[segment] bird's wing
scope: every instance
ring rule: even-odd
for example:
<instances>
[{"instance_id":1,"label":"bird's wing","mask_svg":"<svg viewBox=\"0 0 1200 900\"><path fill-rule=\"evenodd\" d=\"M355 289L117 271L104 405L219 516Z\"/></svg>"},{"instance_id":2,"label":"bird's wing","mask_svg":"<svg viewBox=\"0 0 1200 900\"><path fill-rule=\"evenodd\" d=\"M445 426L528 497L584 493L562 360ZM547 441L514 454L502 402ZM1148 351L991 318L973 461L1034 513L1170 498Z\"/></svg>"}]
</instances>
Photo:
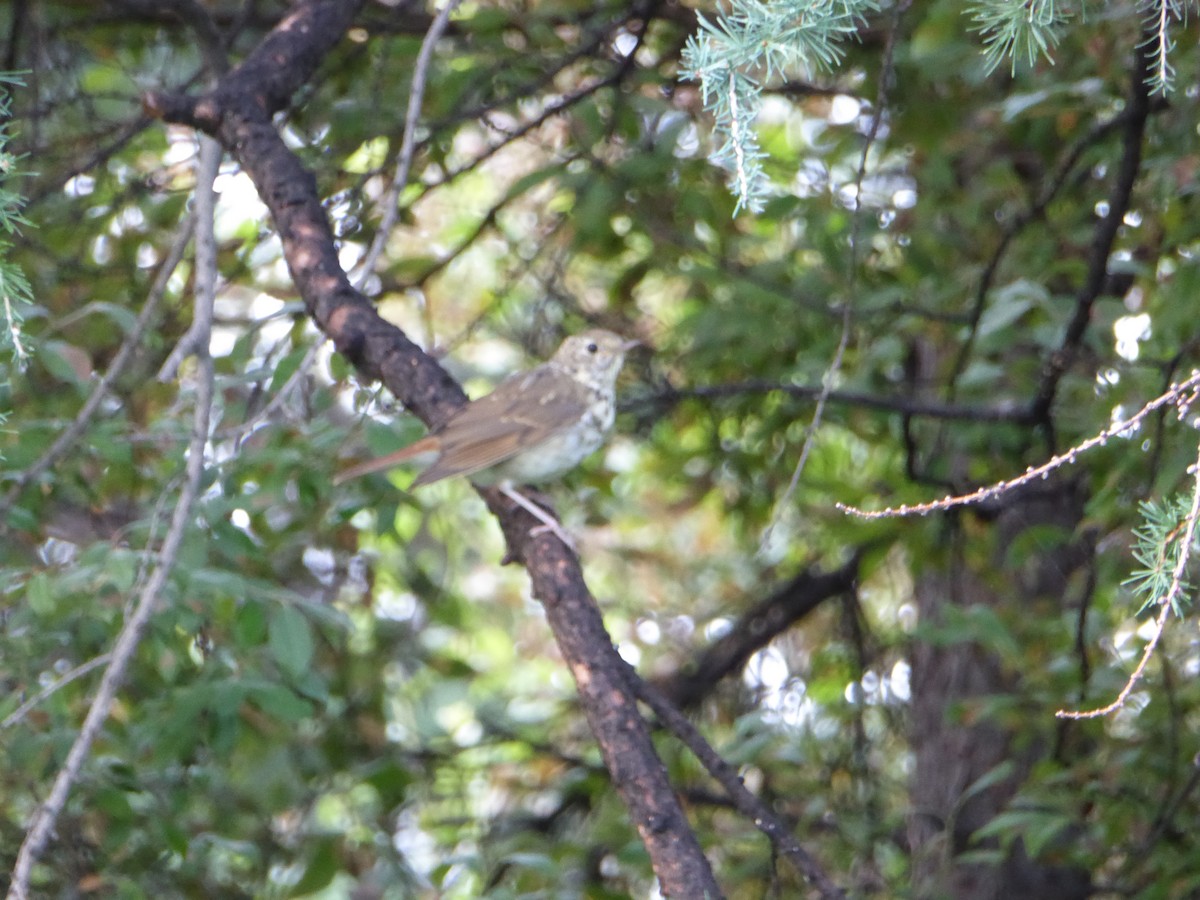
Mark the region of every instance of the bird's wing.
<instances>
[{"instance_id":1,"label":"bird's wing","mask_svg":"<svg viewBox=\"0 0 1200 900\"><path fill-rule=\"evenodd\" d=\"M582 417L587 405L586 391L572 379L551 369L539 368L505 380L491 393L467 405L438 431L441 452L437 460L413 482L414 487L456 475L469 475L500 463L550 438Z\"/></svg>"}]
</instances>

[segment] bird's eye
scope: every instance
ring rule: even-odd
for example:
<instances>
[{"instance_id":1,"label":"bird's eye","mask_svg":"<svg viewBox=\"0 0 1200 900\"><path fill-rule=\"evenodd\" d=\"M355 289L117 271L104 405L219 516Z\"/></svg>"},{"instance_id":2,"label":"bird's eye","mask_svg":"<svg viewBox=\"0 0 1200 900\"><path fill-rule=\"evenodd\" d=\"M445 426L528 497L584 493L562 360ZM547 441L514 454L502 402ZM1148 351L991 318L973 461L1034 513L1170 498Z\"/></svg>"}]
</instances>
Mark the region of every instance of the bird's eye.
<instances>
[{"instance_id":1,"label":"bird's eye","mask_svg":"<svg viewBox=\"0 0 1200 900\"><path fill-rule=\"evenodd\" d=\"M594 342L589 342L586 348L587 352L594 355L598 350L598 345Z\"/></svg>"}]
</instances>

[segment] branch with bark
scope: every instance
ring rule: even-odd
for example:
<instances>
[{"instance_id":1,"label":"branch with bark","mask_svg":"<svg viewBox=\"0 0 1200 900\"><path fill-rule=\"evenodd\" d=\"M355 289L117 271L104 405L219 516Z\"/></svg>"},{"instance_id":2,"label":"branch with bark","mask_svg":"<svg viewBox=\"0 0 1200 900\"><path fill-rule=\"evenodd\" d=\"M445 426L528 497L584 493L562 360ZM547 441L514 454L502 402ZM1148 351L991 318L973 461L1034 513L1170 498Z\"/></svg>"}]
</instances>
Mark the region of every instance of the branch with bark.
<instances>
[{"instance_id":1,"label":"branch with bark","mask_svg":"<svg viewBox=\"0 0 1200 900\"><path fill-rule=\"evenodd\" d=\"M1062 377L1078 357L1084 336L1091 321L1093 307L1103 292L1108 276L1108 264L1121 225L1130 207L1134 185L1140 169L1145 132L1152 109L1149 77L1153 61L1157 56L1160 36L1152 30L1143 34L1134 52L1134 62L1130 72L1130 89L1122 132L1121 154L1107 201L1107 210L1095 229L1087 257L1087 273L1076 294L1073 313L1060 345L1046 361L1042 382L1030 408L1030 416L1050 433L1053 448L1053 424L1049 414Z\"/></svg>"},{"instance_id":2,"label":"branch with bark","mask_svg":"<svg viewBox=\"0 0 1200 900\"><path fill-rule=\"evenodd\" d=\"M675 706L685 709L695 706L708 696L715 684L732 673L741 671L751 656L827 600L852 590L858 577L863 549L836 571L822 572L806 569L781 586L739 618L729 632L714 642L691 664L684 669L657 681L655 688Z\"/></svg>"},{"instance_id":3,"label":"branch with bark","mask_svg":"<svg viewBox=\"0 0 1200 900\"><path fill-rule=\"evenodd\" d=\"M339 264L331 226L322 207L314 179L280 137L272 118L309 79L351 24L361 4L320 0L300 5L271 32L254 51L211 90L196 97L152 93L145 98L146 108L167 122L190 125L217 138L251 178L278 231L289 270L312 319L366 379L380 379L408 409L432 427L444 421L466 401L463 390L434 359L422 352L401 330L380 318L367 298L353 288ZM584 711L616 788L627 806L666 896L696 898L722 895L653 746L633 693L595 601L583 580L579 559L552 535L531 536L535 520L494 489L480 492L502 526L512 559L523 563L579 690Z\"/></svg>"}]
</instances>

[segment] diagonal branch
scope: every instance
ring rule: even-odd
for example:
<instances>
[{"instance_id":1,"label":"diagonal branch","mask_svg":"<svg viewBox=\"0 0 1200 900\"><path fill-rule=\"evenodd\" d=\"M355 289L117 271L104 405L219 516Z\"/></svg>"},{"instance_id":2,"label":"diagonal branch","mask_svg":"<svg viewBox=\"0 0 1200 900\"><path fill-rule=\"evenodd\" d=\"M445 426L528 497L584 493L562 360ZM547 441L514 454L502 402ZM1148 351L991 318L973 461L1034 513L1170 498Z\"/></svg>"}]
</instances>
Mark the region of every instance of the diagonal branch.
<instances>
[{"instance_id":1,"label":"diagonal branch","mask_svg":"<svg viewBox=\"0 0 1200 900\"><path fill-rule=\"evenodd\" d=\"M824 900L844 900L845 894L829 877L821 866L803 847L786 824L772 808L748 789L737 769L720 756L687 717L674 706L657 688L642 680L629 664L624 664L627 679L641 700L652 709L661 725L688 747L713 778L722 785L733 807L767 836L775 850L791 862Z\"/></svg>"},{"instance_id":2,"label":"diagonal branch","mask_svg":"<svg viewBox=\"0 0 1200 900\"><path fill-rule=\"evenodd\" d=\"M739 618L729 633L714 642L690 665L657 682L656 686L669 702L682 709L693 707L706 697L716 683L730 674L740 671L751 656L827 600L851 590L858 576L863 547L849 562L833 572L817 572L805 570L780 587Z\"/></svg>"},{"instance_id":3,"label":"diagonal branch","mask_svg":"<svg viewBox=\"0 0 1200 900\"><path fill-rule=\"evenodd\" d=\"M948 382L951 387L951 400L959 379L966 368L979 336L979 329L990 293L1002 263L1016 239L1025 228L1044 217L1049 206L1068 183L1072 174L1087 151L1127 122L1131 111L1125 110L1097 124L1073 144L1058 164L1032 205L1012 218L1001 234L999 242L983 268L968 317L967 335L957 353Z\"/></svg>"},{"instance_id":4,"label":"diagonal branch","mask_svg":"<svg viewBox=\"0 0 1200 900\"><path fill-rule=\"evenodd\" d=\"M223 77L215 89L198 97L152 94L144 98L147 108L168 122L188 124L216 136L249 175L273 219L293 279L311 317L366 379L380 378L402 403L430 426L443 421L466 401L461 387L399 329L380 318L371 303L351 285L339 263L331 227L320 202L314 178L283 141L271 119L314 74L321 61L349 27L363 0L315 0L297 5L240 65ZM503 527L512 558L525 564L559 646L576 681L584 710L606 765L647 850L664 896L691 898L718 897L722 895L657 754L596 603L583 580L579 559L552 535L531 536L534 520L493 489L480 492Z\"/></svg>"},{"instance_id":5,"label":"diagonal branch","mask_svg":"<svg viewBox=\"0 0 1200 900\"><path fill-rule=\"evenodd\" d=\"M214 388L214 369L206 333L200 335L195 348L198 363L192 429L186 461L186 477L153 571L126 620L110 655L110 659L82 726L52 786L49 796L34 814L19 851L10 882L7 900L27 900L32 869L52 836L56 822L102 728L138 646L172 572L193 516L193 507L201 488ZM215 201L213 186L221 160L221 149L211 140L203 140L198 163L196 211L197 228L206 239L197 239L197 269L196 292L197 322L211 324L211 312L216 270L216 250L211 231Z\"/></svg>"},{"instance_id":6,"label":"diagonal branch","mask_svg":"<svg viewBox=\"0 0 1200 900\"><path fill-rule=\"evenodd\" d=\"M71 424L62 431L42 456L18 475L15 481L0 499L0 531L4 530L2 520L23 490L56 464L66 454L70 451L85 432L116 382L122 375L141 347L143 335L158 313L159 306L166 293L169 280L176 270L191 239L195 217L190 215L180 226L174 242L161 266L141 311L110 364L105 374L96 385Z\"/></svg>"},{"instance_id":7,"label":"diagonal branch","mask_svg":"<svg viewBox=\"0 0 1200 900\"><path fill-rule=\"evenodd\" d=\"M1107 202L1107 212L1095 229L1087 258L1087 274L1075 297L1075 308L1060 345L1046 361L1041 384L1030 406L1031 417L1048 429L1052 427L1049 416L1061 379L1077 357L1092 314L1093 306L1102 293L1108 273L1108 263L1121 224L1130 205L1133 190L1140 167L1145 130L1152 110L1149 77L1152 62L1157 53L1157 36L1152 32L1143 36L1135 51L1135 61L1130 74L1131 83L1123 129L1121 156Z\"/></svg>"}]
</instances>

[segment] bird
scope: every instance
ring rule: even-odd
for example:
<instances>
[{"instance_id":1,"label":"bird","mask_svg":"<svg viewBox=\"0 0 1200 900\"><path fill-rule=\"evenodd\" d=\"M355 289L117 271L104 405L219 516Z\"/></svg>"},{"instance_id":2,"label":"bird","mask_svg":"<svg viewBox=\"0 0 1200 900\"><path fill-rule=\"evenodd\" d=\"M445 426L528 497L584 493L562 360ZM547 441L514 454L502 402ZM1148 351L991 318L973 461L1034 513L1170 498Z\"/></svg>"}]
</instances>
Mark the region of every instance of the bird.
<instances>
[{"instance_id":1,"label":"bird","mask_svg":"<svg viewBox=\"0 0 1200 900\"><path fill-rule=\"evenodd\" d=\"M573 549L572 540L551 516L515 489L516 484L541 484L561 477L598 449L611 431L615 417L615 383L628 351L640 343L600 328L567 337L549 360L529 370L509 376L490 393L463 406L427 436L391 454L350 467L337 476L337 484L411 460L432 455L434 461L415 478L413 488L462 474L479 487L494 486L542 523L534 532L551 531Z\"/></svg>"}]
</instances>

